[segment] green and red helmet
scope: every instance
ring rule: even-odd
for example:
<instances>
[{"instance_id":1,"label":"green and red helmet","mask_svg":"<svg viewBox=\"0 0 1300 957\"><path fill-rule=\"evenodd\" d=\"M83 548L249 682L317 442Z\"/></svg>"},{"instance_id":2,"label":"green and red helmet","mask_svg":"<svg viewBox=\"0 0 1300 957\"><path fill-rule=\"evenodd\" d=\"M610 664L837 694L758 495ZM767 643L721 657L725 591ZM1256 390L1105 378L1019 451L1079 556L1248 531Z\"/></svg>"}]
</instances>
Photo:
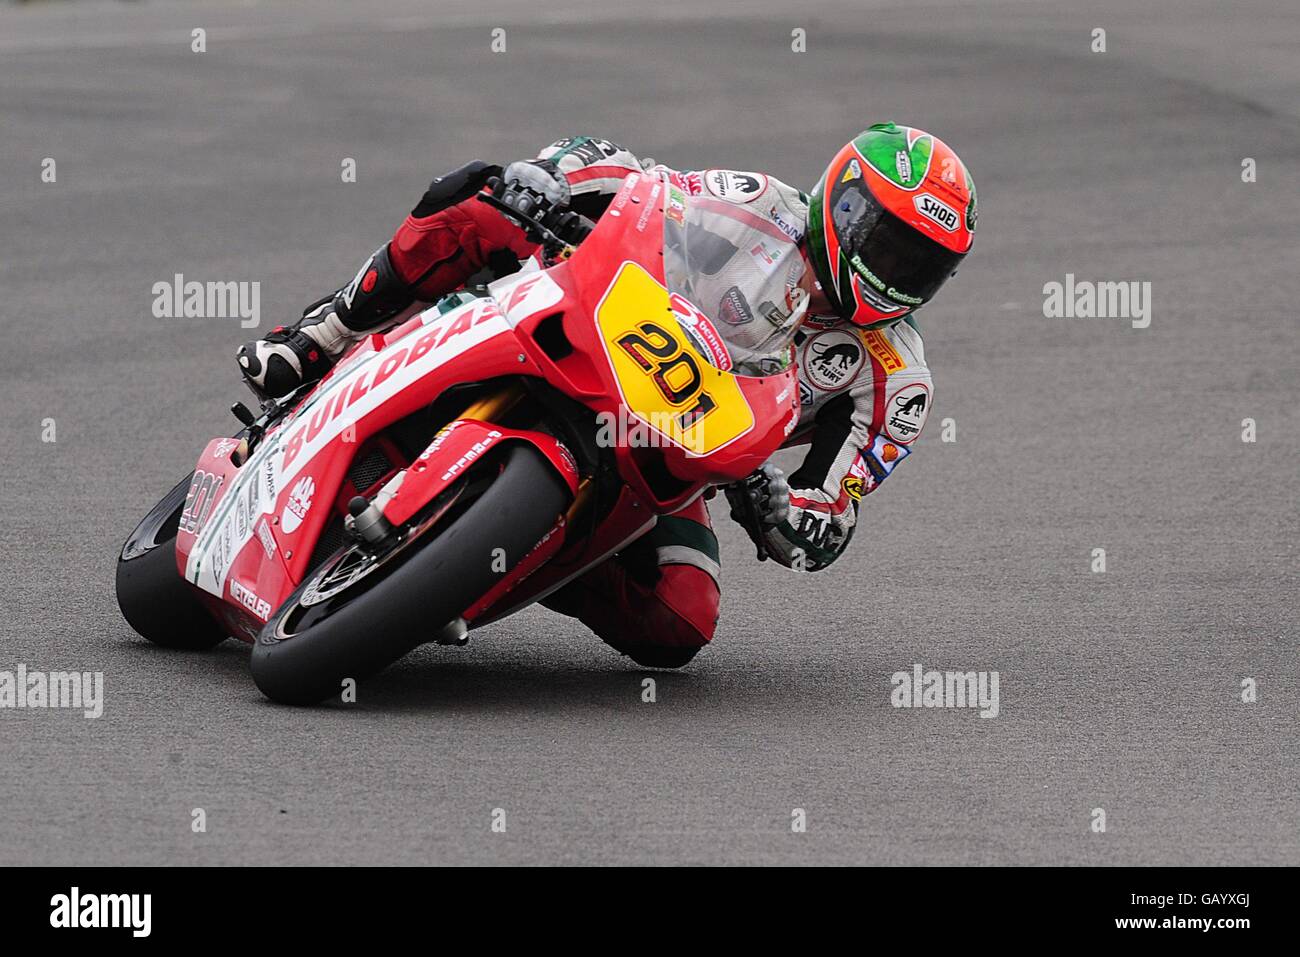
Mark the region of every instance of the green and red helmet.
<instances>
[{"instance_id":1,"label":"green and red helmet","mask_svg":"<svg viewBox=\"0 0 1300 957\"><path fill-rule=\"evenodd\" d=\"M872 126L848 143L833 159L810 197L808 255L825 296L842 317L860 326L884 325L896 321L930 300L971 248L977 218L975 186L967 168L948 145L929 133L890 122Z\"/></svg>"}]
</instances>

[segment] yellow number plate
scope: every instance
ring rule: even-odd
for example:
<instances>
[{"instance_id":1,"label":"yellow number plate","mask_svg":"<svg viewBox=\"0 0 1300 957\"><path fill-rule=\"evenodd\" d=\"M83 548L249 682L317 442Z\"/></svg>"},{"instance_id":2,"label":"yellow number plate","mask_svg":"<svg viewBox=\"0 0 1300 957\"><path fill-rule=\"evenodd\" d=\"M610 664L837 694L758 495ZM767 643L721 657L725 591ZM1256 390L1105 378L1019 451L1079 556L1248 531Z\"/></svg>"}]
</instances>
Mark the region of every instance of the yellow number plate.
<instances>
[{"instance_id":1,"label":"yellow number plate","mask_svg":"<svg viewBox=\"0 0 1300 957\"><path fill-rule=\"evenodd\" d=\"M623 399L632 416L650 430L696 455L709 455L748 432L754 425L753 413L735 377L712 366L686 337L674 316L667 290L641 267L629 261L623 265L598 307L596 317Z\"/></svg>"}]
</instances>

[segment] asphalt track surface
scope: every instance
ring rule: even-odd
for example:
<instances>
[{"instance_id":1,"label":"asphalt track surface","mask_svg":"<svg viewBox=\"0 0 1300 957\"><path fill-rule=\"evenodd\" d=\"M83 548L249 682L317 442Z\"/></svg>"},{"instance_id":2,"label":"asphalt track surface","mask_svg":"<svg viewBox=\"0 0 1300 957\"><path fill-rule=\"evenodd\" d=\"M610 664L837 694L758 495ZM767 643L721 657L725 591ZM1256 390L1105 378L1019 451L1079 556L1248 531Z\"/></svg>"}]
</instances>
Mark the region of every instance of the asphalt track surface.
<instances>
[{"instance_id":1,"label":"asphalt track surface","mask_svg":"<svg viewBox=\"0 0 1300 957\"><path fill-rule=\"evenodd\" d=\"M4 459L0 529L0 668L104 671L106 707L98 721L56 711L0 711L0 863L458 863L1297 864L1296 444L1297 434L1296 264L1300 261L1300 19L1291 0L1069 3L757 3L704 12L695 4L567 3L485 2L454 9L400 2L388 17L337 0L307 4L55 3L0 9L0 380ZM360 704L299 711L266 703L248 678L246 646L230 641L210 654L166 653L136 638L120 618L111 591L116 550L136 520L234 420L236 320L155 320L150 286L173 276L261 281L263 329L347 278L361 256L384 240L433 175L476 156L507 162L570 132L593 132L679 167L740 166L810 185L833 149L867 122L891 117L940 132L975 171L982 205L976 251L922 319L938 400L916 454L867 502L855 547L828 572L803 577L754 560L743 534L715 507L725 566L724 614L715 644L682 674L657 675L657 703L641 702L642 674L577 625L538 608L477 633L467 649L425 648L363 687ZM891 708L889 675L913 667L1000 672L1000 714ZM1043 285L1066 277L1152 283L1152 324L1043 317ZM340 183L341 158L357 159L359 182ZM208 52L189 52L194 26L208 29ZM42 158L56 158L57 183L40 182ZM1107 30L1107 53L1090 52L1093 27ZM807 30L807 54L790 51L792 29ZM792 809L806 809L807 833L791 833ZM488 49L496 26L507 29L505 54ZM1257 680L1258 701L1241 702L1242 679ZM1244 157L1257 160L1258 182L1242 183ZM1257 421L1258 442L1242 443L1242 419ZM207 833L191 832L192 809L206 810ZM506 810L506 833L491 832L493 808ZM957 442L940 441L943 418L956 422ZM1092 833L1093 808L1106 810L1106 833ZM1106 549L1106 572L1089 570L1097 547Z\"/></svg>"}]
</instances>

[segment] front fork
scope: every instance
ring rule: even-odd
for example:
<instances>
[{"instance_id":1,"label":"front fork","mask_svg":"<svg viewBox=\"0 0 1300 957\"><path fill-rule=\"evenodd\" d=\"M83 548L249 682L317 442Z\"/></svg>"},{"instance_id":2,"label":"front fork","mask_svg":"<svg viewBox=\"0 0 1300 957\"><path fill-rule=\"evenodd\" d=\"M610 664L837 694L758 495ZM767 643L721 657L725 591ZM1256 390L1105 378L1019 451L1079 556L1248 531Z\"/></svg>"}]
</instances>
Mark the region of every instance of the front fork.
<instances>
[{"instance_id":1,"label":"front fork","mask_svg":"<svg viewBox=\"0 0 1300 957\"><path fill-rule=\"evenodd\" d=\"M503 416L524 398L526 391L520 383L514 382L497 392L481 398L470 404L458 417L461 421L471 419L488 425ZM570 523L580 514L591 499L592 491L592 479L588 476L579 476L574 498L565 516L566 521ZM564 444L556 442L562 449Z\"/></svg>"},{"instance_id":2,"label":"front fork","mask_svg":"<svg viewBox=\"0 0 1300 957\"><path fill-rule=\"evenodd\" d=\"M345 522L352 534L381 550L394 540L395 531L425 513L424 521L429 521L428 506L466 475L474 465L490 451L508 442L528 442L550 463L571 491L571 503L540 542L491 588L456 619L434 640L449 644L464 644L466 628L522 581L547 562L564 546L568 526L591 499L592 482L580 475L571 451L555 437L541 431L514 429L497 423L528 394L520 383L512 383L471 403L458 417L439 430L427 447L408 467L390 479L372 500L359 496L349 502L349 515Z\"/></svg>"}]
</instances>

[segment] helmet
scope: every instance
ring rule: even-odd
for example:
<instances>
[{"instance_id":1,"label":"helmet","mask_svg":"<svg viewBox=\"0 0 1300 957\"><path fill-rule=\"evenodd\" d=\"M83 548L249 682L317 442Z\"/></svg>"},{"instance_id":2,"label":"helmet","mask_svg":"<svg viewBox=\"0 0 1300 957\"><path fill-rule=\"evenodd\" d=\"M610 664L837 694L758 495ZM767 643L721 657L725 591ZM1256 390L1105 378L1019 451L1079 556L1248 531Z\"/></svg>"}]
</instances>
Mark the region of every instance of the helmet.
<instances>
[{"instance_id":1,"label":"helmet","mask_svg":"<svg viewBox=\"0 0 1300 957\"><path fill-rule=\"evenodd\" d=\"M945 143L925 131L891 123L870 126L837 153L813 191L809 208L808 254L821 289L841 317L860 326L887 325L928 302L951 275L972 245L977 216L975 184L963 163Z\"/></svg>"}]
</instances>

